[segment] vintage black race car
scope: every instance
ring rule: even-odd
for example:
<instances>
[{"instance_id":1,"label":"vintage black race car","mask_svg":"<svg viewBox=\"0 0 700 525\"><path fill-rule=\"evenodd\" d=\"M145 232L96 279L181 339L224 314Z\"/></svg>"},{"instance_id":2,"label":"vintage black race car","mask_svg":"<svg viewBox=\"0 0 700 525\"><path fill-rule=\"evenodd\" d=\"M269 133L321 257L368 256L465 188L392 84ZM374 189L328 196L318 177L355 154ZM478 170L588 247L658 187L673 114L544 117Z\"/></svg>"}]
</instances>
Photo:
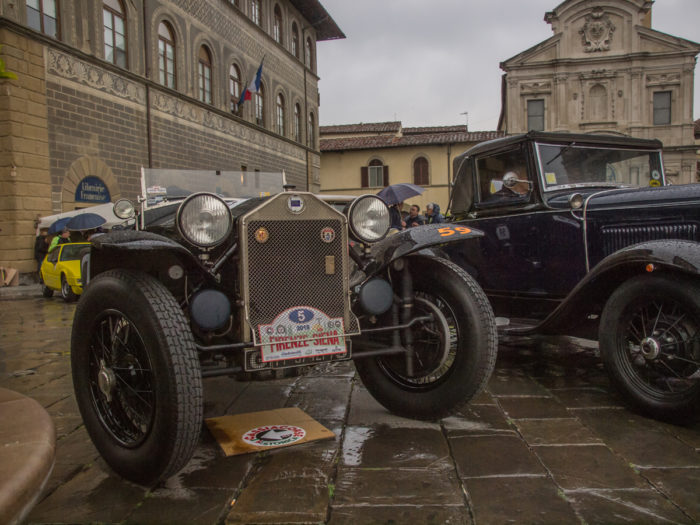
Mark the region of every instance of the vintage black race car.
<instances>
[{"instance_id":1,"label":"vintage black race car","mask_svg":"<svg viewBox=\"0 0 700 525\"><path fill-rule=\"evenodd\" d=\"M454 160L455 180L450 203L451 224L480 229L485 234L474 242L453 244L445 248L448 257L475 277L489 298L497 316L510 320L501 332L510 335L573 335L598 340L601 356L611 380L631 407L655 418L682 423L699 419L700 413L700 184L669 186L663 172L661 142L617 136L533 132L481 143Z\"/></svg>"},{"instance_id":2,"label":"vintage black race car","mask_svg":"<svg viewBox=\"0 0 700 525\"><path fill-rule=\"evenodd\" d=\"M496 329L492 308L478 285L463 269L431 252L432 246L478 238L482 233L462 226L437 225L389 235L389 211L385 203L371 194L351 201L344 214L314 194L282 190L282 174L143 170L139 209L124 201L115 204L115 214L125 219L136 218L136 227L106 233L92 242L84 293L77 305L72 332L71 363L76 398L89 436L110 467L128 479L148 485L176 473L190 458L199 438L203 414L202 378L217 376L277 376L287 369L332 360L354 359L360 377L371 394L395 414L429 420L452 414L481 390L493 370L497 346Z\"/></svg>"}]
</instances>

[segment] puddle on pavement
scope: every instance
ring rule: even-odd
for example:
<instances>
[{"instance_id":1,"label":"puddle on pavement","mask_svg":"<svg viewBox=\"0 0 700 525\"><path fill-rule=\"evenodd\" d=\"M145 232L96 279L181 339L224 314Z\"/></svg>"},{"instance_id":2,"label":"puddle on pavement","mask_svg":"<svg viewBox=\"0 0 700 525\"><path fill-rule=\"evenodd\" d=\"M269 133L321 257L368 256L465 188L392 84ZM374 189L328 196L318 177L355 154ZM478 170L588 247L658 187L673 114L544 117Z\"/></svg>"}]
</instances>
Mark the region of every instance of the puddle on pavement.
<instances>
[{"instance_id":1,"label":"puddle on pavement","mask_svg":"<svg viewBox=\"0 0 700 525\"><path fill-rule=\"evenodd\" d=\"M343 453L343 463L347 466L359 466L362 461L362 451L366 442L374 436L375 432L371 428L365 427L347 427L344 437L342 455Z\"/></svg>"}]
</instances>

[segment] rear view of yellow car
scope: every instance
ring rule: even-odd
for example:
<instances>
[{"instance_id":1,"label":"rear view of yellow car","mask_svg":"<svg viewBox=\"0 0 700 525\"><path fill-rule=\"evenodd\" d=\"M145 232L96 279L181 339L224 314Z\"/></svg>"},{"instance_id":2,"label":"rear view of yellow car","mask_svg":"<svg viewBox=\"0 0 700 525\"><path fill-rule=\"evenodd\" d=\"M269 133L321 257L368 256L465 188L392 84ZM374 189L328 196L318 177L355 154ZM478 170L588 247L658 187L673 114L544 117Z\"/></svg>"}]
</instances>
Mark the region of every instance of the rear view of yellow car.
<instances>
[{"instance_id":1,"label":"rear view of yellow car","mask_svg":"<svg viewBox=\"0 0 700 525\"><path fill-rule=\"evenodd\" d=\"M82 292L81 259L89 251L90 243L82 242L80 243L72 243L60 244L45 257L41 267L41 275L43 282L42 294L48 298L53 296L54 291L59 291L63 299L67 302L75 301Z\"/></svg>"}]
</instances>

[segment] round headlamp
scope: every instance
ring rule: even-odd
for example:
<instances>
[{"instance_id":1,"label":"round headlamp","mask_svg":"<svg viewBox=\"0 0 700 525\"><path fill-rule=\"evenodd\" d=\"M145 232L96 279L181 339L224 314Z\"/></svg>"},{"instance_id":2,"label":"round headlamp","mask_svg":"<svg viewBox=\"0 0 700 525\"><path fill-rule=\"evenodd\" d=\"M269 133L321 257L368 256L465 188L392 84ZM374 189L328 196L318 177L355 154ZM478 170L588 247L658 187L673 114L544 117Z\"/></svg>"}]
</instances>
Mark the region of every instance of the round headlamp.
<instances>
[{"instance_id":1,"label":"round headlamp","mask_svg":"<svg viewBox=\"0 0 700 525\"><path fill-rule=\"evenodd\" d=\"M131 218L135 216L135 211L134 204L130 201L126 199L120 199L114 203L113 207L113 211L114 215L121 219L127 219Z\"/></svg>"},{"instance_id":2,"label":"round headlamp","mask_svg":"<svg viewBox=\"0 0 700 525\"><path fill-rule=\"evenodd\" d=\"M222 199L215 195L208 193L197 193L190 196L181 204L177 216L177 223L179 231L188 242L200 247L213 247L224 241L228 236L232 227L232 220L229 207Z\"/></svg>"},{"instance_id":3,"label":"round headlamp","mask_svg":"<svg viewBox=\"0 0 700 525\"><path fill-rule=\"evenodd\" d=\"M373 195L365 195L355 200L350 206L348 213L348 219L350 228L352 232L360 241L368 243L376 242L384 238L390 229L390 215L389 210L384 201Z\"/></svg>"}]
</instances>

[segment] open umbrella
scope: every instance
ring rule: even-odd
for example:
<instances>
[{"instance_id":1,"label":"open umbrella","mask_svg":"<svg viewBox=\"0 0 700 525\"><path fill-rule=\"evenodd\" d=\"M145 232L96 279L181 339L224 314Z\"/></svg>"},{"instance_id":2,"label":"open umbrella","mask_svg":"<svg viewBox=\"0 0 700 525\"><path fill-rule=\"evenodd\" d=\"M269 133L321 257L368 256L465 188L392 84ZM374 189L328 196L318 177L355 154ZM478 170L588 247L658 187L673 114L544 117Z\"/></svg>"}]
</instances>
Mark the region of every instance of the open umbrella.
<instances>
[{"instance_id":1,"label":"open umbrella","mask_svg":"<svg viewBox=\"0 0 700 525\"><path fill-rule=\"evenodd\" d=\"M388 186L379 191L376 195L380 198L389 206L400 203L414 196L422 194L425 191L423 187L408 183L396 183Z\"/></svg>"},{"instance_id":2,"label":"open umbrella","mask_svg":"<svg viewBox=\"0 0 700 525\"><path fill-rule=\"evenodd\" d=\"M70 218L66 224L67 228L72 231L77 231L93 229L98 227L105 223L106 219L100 215L90 212L86 212Z\"/></svg>"},{"instance_id":3,"label":"open umbrella","mask_svg":"<svg viewBox=\"0 0 700 525\"><path fill-rule=\"evenodd\" d=\"M65 217L59 219L55 221L49 226L48 231L49 234L53 234L60 233L64 228L71 218L69 217Z\"/></svg>"}]
</instances>

